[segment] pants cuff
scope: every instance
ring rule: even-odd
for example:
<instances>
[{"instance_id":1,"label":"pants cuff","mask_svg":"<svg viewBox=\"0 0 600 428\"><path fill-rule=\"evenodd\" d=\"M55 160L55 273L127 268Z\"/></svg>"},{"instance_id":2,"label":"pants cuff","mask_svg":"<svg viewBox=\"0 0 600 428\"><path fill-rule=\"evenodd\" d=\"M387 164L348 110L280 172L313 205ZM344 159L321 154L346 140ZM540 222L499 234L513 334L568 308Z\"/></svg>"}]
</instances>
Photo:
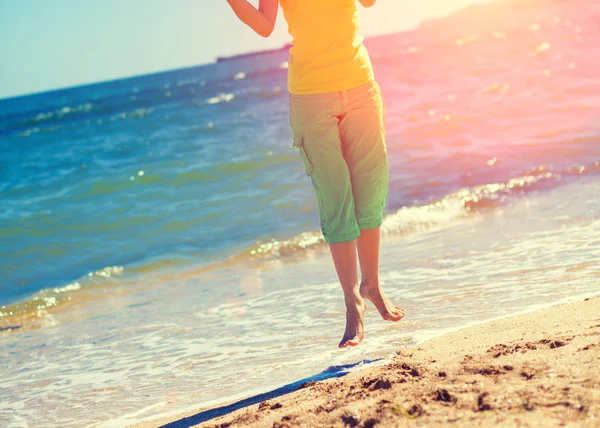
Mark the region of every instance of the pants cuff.
<instances>
[{"instance_id":1,"label":"pants cuff","mask_svg":"<svg viewBox=\"0 0 600 428\"><path fill-rule=\"evenodd\" d=\"M361 231L357 230L356 231L348 233L341 234L329 235L324 236L324 240L329 244L333 244L351 241L358 238L360 236L360 232Z\"/></svg>"},{"instance_id":2,"label":"pants cuff","mask_svg":"<svg viewBox=\"0 0 600 428\"><path fill-rule=\"evenodd\" d=\"M358 223L358 226L360 230L367 230L379 227L382 225L382 218L379 219L374 221Z\"/></svg>"}]
</instances>

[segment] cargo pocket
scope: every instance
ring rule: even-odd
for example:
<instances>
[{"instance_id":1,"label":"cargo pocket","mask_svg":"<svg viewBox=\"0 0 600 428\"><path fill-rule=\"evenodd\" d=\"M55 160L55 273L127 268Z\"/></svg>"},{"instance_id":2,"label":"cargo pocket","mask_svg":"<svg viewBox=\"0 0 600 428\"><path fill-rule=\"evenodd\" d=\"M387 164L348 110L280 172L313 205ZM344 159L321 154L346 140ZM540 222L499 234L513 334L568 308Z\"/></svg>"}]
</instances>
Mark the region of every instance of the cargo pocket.
<instances>
[{"instance_id":1,"label":"cargo pocket","mask_svg":"<svg viewBox=\"0 0 600 428\"><path fill-rule=\"evenodd\" d=\"M327 232L326 232L328 224L327 219L327 215L322 197L317 193L318 206L319 210L319 217L320 221L321 231L324 237L327 236Z\"/></svg>"},{"instance_id":2,"label":"cargo pocket","mask_svg":"<svg viewBox=\"0 0 600 428\"><path fill-rule=\"evenodd\" d=\"M298 150L304 166L306 175L311 176L314 169L311 161L307 153L304 143L303 137L301 133L294 133L293 142L293 147L296 147Z\"/></svg>"}]
</instances>

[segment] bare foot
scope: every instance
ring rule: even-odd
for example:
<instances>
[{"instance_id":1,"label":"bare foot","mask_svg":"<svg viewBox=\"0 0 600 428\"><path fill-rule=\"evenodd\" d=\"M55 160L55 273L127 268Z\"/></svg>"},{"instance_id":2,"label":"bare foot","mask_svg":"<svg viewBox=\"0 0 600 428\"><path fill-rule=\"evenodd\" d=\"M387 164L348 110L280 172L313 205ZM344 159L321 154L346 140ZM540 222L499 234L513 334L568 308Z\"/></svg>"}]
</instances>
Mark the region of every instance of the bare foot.
<instances>
[{"instance_id":1,"label":"bare foot","mask_svg":"<svg viewBox=\"0 0 600 428\"><path fill-rule=\"evenodd\" d=\"M378 282L374 284L361 284L359 291L362 297L372 302L377 309L384 320L393 321L399 321L406 315L403 309L390 303L390 302L381 289L380 285Z\"/></svg>"},{"instance_id":2,"label":"bare foot","mask_svg":"<svg viewBox=\"0 0 600 428\"><path fill-rule=\"evenodd\" d=\"M364 314L366 310L366 305L362 299L355 304L347 305L346 318L346 329L343 338L339 344L339 348L344 348L350 346L357 346L364 339L364 323L363 325Z\"/></svg>"}]
</instances>

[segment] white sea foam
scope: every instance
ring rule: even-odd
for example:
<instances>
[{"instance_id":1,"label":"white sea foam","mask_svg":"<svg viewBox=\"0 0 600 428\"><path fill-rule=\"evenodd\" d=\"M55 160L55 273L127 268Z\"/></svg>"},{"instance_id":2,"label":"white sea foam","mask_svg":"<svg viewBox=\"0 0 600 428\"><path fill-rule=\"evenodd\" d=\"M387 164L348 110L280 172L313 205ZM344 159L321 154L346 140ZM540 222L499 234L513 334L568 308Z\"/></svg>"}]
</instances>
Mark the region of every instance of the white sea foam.
<instances>
[{"instance_id":1,"label":"white sea foam","mask_svg":"<svg viewBox=\"0 0 600 428\"><path fill-rule=\"evenodd\" d=\"M68 403L68 415L81 425L105 421L107 426L220 403L260 393L317 374L331 366L349 364L364 360L389 359L398 348L405 348L448 331L481 322L531 310L597 293L597 273L600 265L595 255L600 253L600 236L600 203L582 196L600 192L600 183L589 180L517 201L495 212L468 218L449 228L388 240L382 246L381 280L391 300L401 303L407 312L407 319L395 325L381 321L372 306L366 313L366 340L357 348L339 351L336 346L344 326L344 311L342 295L327 257L264 271L226 270L184 281L174 279L162 285L116 300L105 300L96 317L74 323L58 323L50 329L34 330L4 337L4 344L14 351L3 359L5 369L0 381L12 393L6 397L2 425L17 424L22 420L46 426L69 426L62 417L49 411L40 391ZM120 274L117 266L93 274L98 275ZM213 286L210 294L197 292L207 281Z\"/></svg>"}]
</instances>

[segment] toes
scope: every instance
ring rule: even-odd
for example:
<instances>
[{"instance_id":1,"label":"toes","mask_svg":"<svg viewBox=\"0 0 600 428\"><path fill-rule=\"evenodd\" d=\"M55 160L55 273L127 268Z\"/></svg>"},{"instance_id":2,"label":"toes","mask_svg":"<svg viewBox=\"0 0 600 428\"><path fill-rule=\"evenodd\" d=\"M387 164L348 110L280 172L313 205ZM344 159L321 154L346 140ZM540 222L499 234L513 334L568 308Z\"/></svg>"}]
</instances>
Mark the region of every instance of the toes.
<instances>
[{"instance_id":1,"label":"toes","mask_svg":"<svg viewBox=\"0 0 600 428\"><path fill-rule=\"evenodd\" d=\"M390 312L386 312L383 316L384 319L390 321L397 321L401 320L404 316L405 315L403 311L401 310L396 310L398 311Z\"/></svg>"},{"instance_id":2,"label":"toes","mask_svg":"<svg viewBox=\"0 0 600 428\"><path fill-rule=\"evenodd\" d=\"M399 318L400 319L402 319L405 315L405 313L403 309L397 307L395 313Z\"/></svg>"},{"instance_id":3,"label":"toes","mask_svg":"<svg viewBox=\"0 0 600 428\"><path fill-rule=\"evenodd\" d=\"M356 346L360 344L362 340L362 337L354 337L354 338L348 341L348 346Z\"/></svg>"},{"instance_id":4,"label":"toes","mask_svg":"<svg viewBox=\"0 0 600 428\"><path fill-rule=\"evenodd\" d=\"M383 318L388 321L398 321L403 317L395 314L387 313Z\"/></svg>"},{"instance_id":5,"label":"toes","mask_svg":"<svg viewBox=\"0 0 600 428\"><path fill-rule=\"evenodd\" d=\"M352 346L356 346L354 345L353 345L351 340L342 340L338 346L340 348L344 348Z\"/></svg>"},{"instance_id":6,"label":"toes","mask_svg":"<svg viewBox=\"0 0 600 428\"><path fill-rule=\"evenodd\" d=\"M347 339L346 338L342 339L342 340L338 346L339 348L343 348L356 346L360 344L363 338L359 336L357 336Z\"/></svg>"}]
</instances>

